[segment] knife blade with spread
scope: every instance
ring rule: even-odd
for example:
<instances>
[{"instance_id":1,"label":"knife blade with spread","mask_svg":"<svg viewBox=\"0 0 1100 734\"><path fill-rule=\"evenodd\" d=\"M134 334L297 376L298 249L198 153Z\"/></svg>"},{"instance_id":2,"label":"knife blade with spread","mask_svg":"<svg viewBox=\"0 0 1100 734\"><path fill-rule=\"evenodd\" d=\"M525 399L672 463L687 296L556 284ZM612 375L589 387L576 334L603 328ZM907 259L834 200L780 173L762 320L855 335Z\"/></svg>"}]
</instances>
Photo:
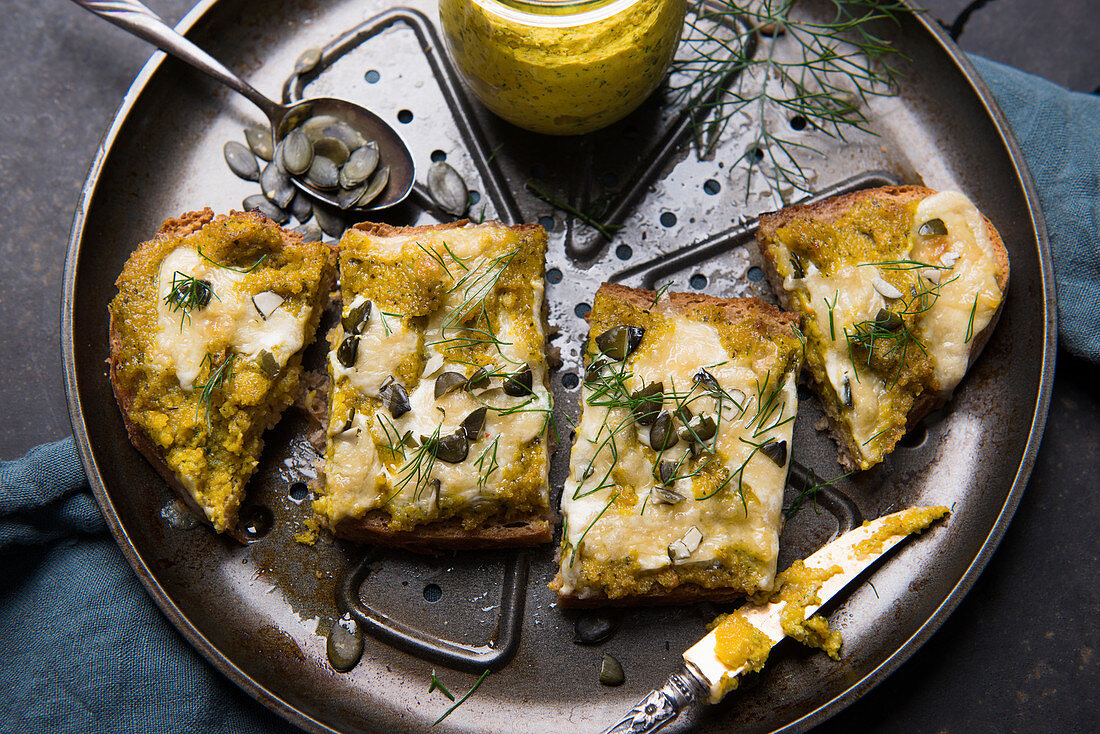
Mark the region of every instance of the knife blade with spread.
<instances>
[{"instance_id":1,"label":"knife blade with spread","mask_svg":"<svg viewBox=\"0 0 1100 734\"><path fill-rule=\"evenodd\" d=\"M821 647L835 657L840 637L830 632L824 619L813 616L819 608L847 586L878 559L908 536L919 533L949 512L947 507L915 507L881 517L841 535L805 559L796 562L776 578L775 591L764 605L748 603L720 619L714 629L683 654L684 666L672 674L662 687L650 692L620 721L604 730L603 734L646 734L660 730L691 706L718 702L738 685L741 675L762 668L772 647L787 636Z\"/></svg>"}]
</instances>

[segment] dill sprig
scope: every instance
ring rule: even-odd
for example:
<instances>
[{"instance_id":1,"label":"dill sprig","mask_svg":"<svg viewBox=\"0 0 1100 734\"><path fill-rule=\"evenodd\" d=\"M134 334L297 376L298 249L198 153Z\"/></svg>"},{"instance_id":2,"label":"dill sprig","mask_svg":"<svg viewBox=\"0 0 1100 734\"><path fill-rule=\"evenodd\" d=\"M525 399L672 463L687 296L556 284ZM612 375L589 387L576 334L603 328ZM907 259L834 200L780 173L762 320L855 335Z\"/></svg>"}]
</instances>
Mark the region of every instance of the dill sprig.
<instances>
[{"instance_id":1,"label":"dill sprig","mask_svg":"<svg viewBox=\"0 0 1100 734\"><path fill-rule=\"evenodd\" d=\"M976 295L969 315L968 325L964 341L964 343L969 343L972 339L974 335L974 322L979 295Z\"/></svg>"},{"instance_id":2,"label":"dill sprig","mask_svg":"<svg viewBox=\"0 0 1100 734\"><path fill-rule=\"evenodd\" d=\"M433 668L431 675L430 684L428 692L431 693L438 689L445 696L451 701L455 701L454 697L443 683L438 677L436 672Z\"/></svg>"},{"instance_id":3,"label":"dill sprig","mask_svg":"<svg viewBox=\"0 0 1100 734\"><path fill-rule=\"evenodd\" d=\"M481 490L487 486L490 476L499 469L499 464L497 458L498 446L500 436L498 435L493 438L491 443L484 449L475 462L478 472L478 480L477 485Z\"/></svg>"},{"instance_id":4,"label":"dill sprig","mask_svg":"<svg viewBox=\"0 0 1100 734\"><path fill-rule=\"evenodd\" d=\"M233 367L236 357L236 353L232 353L220 364L215 368L213 358L210 354L205 355L203 361L200 365L200 371L203 365L208 365L209 374L205 384L193 386L201 390L196 411L205 410L205 420L208 433L210 429L210 419L211 401L215 392L225 393L225 389L233 373Z\"/></svg>"},{"instance_id":5,"label":"dill sprig","mask_svg":"<svg viewBox=\"0 0 1100 734\"><path fill-rule=\"evenodd\" d=\"M463 270L462 276L455 281L446 293L460 293L462 301L448 312L440 325L440 338L424 346L441 346L445 349L456 350L483 345L491 345L502 360L513 364L521 363L506 355L502 347L511 345L496 334L487 305L487 299L494 292L501 277L518 253L518 250L511 250L500 255L483 260L472 267L445 246L446 251ZM448 336L448 330L459 334Z\"/></svg>"},{"instance_id":6,"label":"dill sprig","mask_svg":"<svg viewBox=\"0 0 1100 734\"><path fill-rule=\"evenodd\" d=\"M524 185L536 196L557 209L573 216L595 229L608 240L612 240L615 232L622 228L622 225L605 224L602 220L603 212L586 212L556 198L535 181L529 179Z\"/></svg>"},{"instance_id":7,"label":"dill sprig","mask_svg":"<svg viewBox=\"0 0 1100 734\"><path fill-rule=\"evenodd\" d=\"M472 688L449 708L433 723L433 727L441 722L463 703L478 689L490 671L487 668L478 679Z\"/></svg>"},{"instance_id":8,"label":"dill sprig","mask_svg":"<svg viewBox=\"0 0 1100 734\"><path fill-rule=\"evenodd\" d=\"M791 13L797 0L759 0L747 4L733 0L700 0L694 16L689 15L684 41L687 55L675 61L672 88L674 101L685 105L693 117L696 147L704 159L712 156L724 132L735 118L747 115L757 127L751 143L736 163L748 163L749 177L765 162L770 163L773 188L791 187L809 192L808 174L798 160L805 154L821 152L791 133L792 129L808 128L842 140L851 129L869 132L869 119L864 109L869 97L892 94L898 72L891 64L893 54L900 54L875 27L883 21L899 24L908 7L896 0L834 0L832 18L820 21Z\"/></svg>"},{"instance_id":9,"label":"dill sprig","mask_svg":"<svg viewBox=\"0 0 1100 734\"><path fill-rule=\"evenodd\" d=\"M204 308L208 305L212 297L216 297L211 283L203 279L198 279L186 273L175 270L169 291L163 300L173 313L182 311L181 322L181 332L185 321L190 322L190 312Z\"/></svg>"},{"instance_id":10,"label":"dill sprig","mask_svg":"<svg viewBox=\"0 0 1100 734\"><path fill-rule=\"evenodd\" d=\"M198 254L205 260L218 267L223 269L242 274L247 274L252 272L264 262L268 258L267 254L262 255L253 265L246 269L241 269L219 263L206 255L202 250L201 245L197 249Z\"/></svg>"}]
</instances>

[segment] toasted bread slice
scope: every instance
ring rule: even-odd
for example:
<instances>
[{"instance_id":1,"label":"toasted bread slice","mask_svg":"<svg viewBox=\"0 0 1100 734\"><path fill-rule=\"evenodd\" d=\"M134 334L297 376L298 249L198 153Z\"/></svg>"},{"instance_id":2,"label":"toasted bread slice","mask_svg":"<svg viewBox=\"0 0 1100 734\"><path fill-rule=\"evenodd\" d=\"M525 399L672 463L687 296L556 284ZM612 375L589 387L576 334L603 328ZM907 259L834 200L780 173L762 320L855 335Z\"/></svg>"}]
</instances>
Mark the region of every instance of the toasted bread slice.
<instances>
[{"instance_id":1,"label":"toasted bread slice","mask_svg":"<svg viewBox=\"0 0 1100 734\"><path fill-rule=\"evenodd\" d=\"M688 293L659 294L606 283L597 292L589 317L591 335L586 348L582 408L562 498L563 526L559 573L552 584L564 606L679 603L702 600L725 600L771 588L775 572L782 501L797 401L795 381L803 360L797 317L755 299L723 299Z\"/></svg>"},{"instance_id":2,"label":"toasted bread slice","mask_svg":"<svg viewBox=\"0 0 1100 734\"><path fill-rule=\"evenodd\" d=\"M236 534L236 517L248 478L254 473L263 447L262 433L275 424L298 390L302 348L313 339L334 272L332 250L320 243L308 243L255 212L214 216L209 208L166 221L153 239L140 245L126 263L116 283L119 292L110 305L110 379L131 440L190 507L218 531Z\"/></svg>"},{"instance_id":3,"label":"toasted bread slice","mask_svg":"<svg viewBox=\"0 0 1100 734\"><path fill-rule=\"evenodd\" d=\"M545 350L543 283L546 234L538 225L507 226L494 222L477 225L461 222L439 226L399 227L377 224L359 225L345 233L340 244L342 323L331 332L329 421L323 486L313 508L320 521L340 537L421 551L462 548L526 546L550 541L548 469L552 407Z\"/></svg>"},{"instance_id":4,"label":"toasted bread slice","mask_svg":"<svg viewBox=\"0 0 1100 734\"><path fill-rule=\"evenodd\" d=\"M914 423L947 399L988 340L1000 313L1009 279L1008 253L994 226L962 194L905 186L866 190L762 215L757 235L768 278L782 306L803 316L807 347L807 366L839 446L841 462L852 469L868 469L881 461Z\"/></svg>"}]
</instances>

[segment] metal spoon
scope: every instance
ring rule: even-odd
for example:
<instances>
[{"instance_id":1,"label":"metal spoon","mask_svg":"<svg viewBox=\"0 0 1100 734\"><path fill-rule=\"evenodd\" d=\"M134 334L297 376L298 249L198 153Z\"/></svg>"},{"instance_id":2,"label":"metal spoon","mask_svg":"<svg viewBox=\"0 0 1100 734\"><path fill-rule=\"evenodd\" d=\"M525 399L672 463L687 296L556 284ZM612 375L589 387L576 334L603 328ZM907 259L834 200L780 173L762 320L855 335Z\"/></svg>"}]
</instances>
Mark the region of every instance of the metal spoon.
<instances>
[{"instance_id":1,"label":"metal spoon","mask_svg":"<svg viewBox=\"0 0 1100 734\"><path fill-rule=\"evenodd\" d=\"M414 180L414 163L408 148L392 127L370 111L349 102L333 98L314 98L287 105L279 104L269 99L235 75L207 53L178 33L142 3L135 0L72 0L78 5L129 32L153 44L246 97L261 109L270 122L275 143L308 118L320 115L330 115L344 121L378 145L381 164L389 166L389 178L386 189L360 211L374 211L393 206L408 197ZM314 198L338 206L335 195L315 188L293 176L294 184Z\"/></svg>"}]
</instances>

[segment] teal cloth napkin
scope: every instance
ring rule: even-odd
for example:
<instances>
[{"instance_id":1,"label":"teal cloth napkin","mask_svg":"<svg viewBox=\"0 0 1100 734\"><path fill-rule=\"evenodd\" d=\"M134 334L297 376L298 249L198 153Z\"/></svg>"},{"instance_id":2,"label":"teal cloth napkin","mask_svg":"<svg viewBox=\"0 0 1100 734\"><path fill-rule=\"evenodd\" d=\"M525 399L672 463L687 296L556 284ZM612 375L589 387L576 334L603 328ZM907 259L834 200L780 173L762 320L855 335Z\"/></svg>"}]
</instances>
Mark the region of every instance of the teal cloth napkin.
<instances>
[{"instance_id":1,"label":"teal cloth napkin","mask_svg":"<svg viewBox=\"0 0 1100 734\"><path fill-rule=\"evenodd\" d=\"M0 589L0 732L291 732L297 730L247 696L200 657L168 623L144 591L112 539L89 491L72 438L36 448L18 460L0 463L0 551L11 575ZM1100 97L1071 93L1043 80L976 57L975 62L1000 103L1022 147L1034 177L1048 225L1059 292L1061 337L1069 351L1097 362L1100 356Z\"/></svg>"}]
</instances>

